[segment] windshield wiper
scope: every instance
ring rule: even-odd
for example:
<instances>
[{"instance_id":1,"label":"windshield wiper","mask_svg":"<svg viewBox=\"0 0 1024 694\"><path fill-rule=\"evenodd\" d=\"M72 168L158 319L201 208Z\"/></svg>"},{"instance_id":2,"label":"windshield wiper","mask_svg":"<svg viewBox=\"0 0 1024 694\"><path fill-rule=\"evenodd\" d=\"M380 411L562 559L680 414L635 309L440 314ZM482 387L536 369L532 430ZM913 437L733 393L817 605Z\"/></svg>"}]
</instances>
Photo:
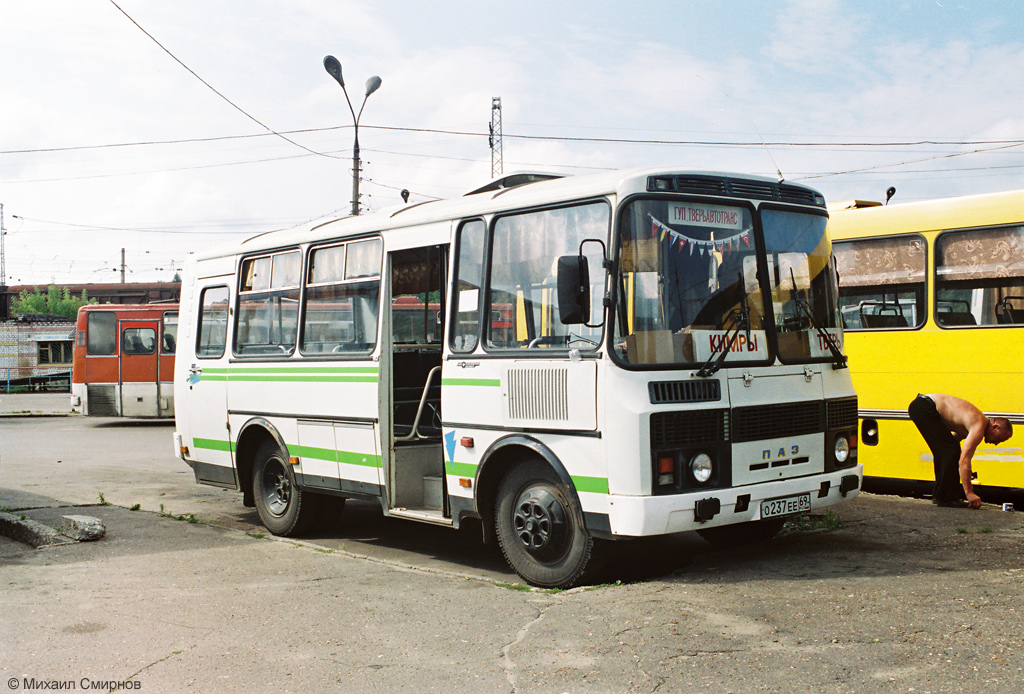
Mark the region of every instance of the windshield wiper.
<instances>
[{"instance_id":1,"label":"windshield wiper","mask_svg":"<svg viewBox=\"0 0 1024 694\"><path fill-rule=\"evenodd\" d=\"M730 324L726 332L727 339L724 348L720 351L714 350L709 358L696 373L697 377L706 378L720 370L727 356L731 350L738 336L741 329L745 329L747 341L749 345L751 336L750 317L750 310L743 278L741 273L740 278L741 306L731 311L729 315Z\"/></svg>"},{"instance_id":2,"label":"windshield wiper","mask_svg":"<svg viewBox=\"0 0 1024 694\"><path fill-rule=\"evenodd\" d=\"M847 357L841 353L834 343L830 336L819 323L816 319L812 311L808 302L802 298L796 284L795 277L792 268L790 268L791 280L793 287L793 300L798 310L803 312L808 319L811 326L815 329L820 340L824 341L832 355L833 369L847 368Z\"/></svg>"},{"instance_id":3,"label":"windshield wiper","mask_svg":"<svg viewBox=\"0 0 1024 694\"><path fill-rule=\"evenodd\" d=\"M814 316L807 301L797 298L795 302L798 309L802 310L807 317L811 325L816 331L819 337L828 347L832 355L833 369L847 368L847 357L841 353L834 343L831 337L818 322Z\"/></svg>"}]
</instances>

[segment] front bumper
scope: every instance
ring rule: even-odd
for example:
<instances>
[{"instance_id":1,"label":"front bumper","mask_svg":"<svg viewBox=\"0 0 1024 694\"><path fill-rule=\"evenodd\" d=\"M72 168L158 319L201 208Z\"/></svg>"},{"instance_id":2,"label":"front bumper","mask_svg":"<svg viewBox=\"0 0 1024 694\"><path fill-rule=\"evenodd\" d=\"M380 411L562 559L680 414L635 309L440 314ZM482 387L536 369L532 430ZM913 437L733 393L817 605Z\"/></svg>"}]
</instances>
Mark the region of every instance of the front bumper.
<instances>
[{"instance_id":1,"label":"front bumper","mask_svg":"<svg viewBox=\"0 0 1024 694\"><path fill-rule=\"evenodd\" d=\"M863 466L856 466L832 472L782 480L722 489L706 489L684 494L639 497L635 496L609 495L608 503L610 528L613 536L638 537L673 533L757 520L761 519L761 501L786 497L803 493L810 493L811 512L854 498L859 493L863 477ZM706 517L715 506L715 499L719 510L705 520L698 520L698 515Z\"/></svg>"}]
</instances>

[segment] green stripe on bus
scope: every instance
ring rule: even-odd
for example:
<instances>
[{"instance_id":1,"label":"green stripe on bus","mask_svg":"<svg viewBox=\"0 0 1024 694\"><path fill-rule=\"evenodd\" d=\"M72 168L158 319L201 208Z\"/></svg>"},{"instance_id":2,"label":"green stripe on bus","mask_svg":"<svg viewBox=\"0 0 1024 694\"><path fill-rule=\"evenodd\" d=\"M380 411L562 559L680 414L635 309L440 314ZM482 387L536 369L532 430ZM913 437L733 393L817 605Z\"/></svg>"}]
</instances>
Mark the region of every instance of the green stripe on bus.
<instances>
[{"instance_id":1,"label":"green stripe on bus","mask_svg":"<svg viewBox=\"0 0 1024 694\"><path fill-rule=\"evenodd\" d=\"M478 465L472 464L447 461L446 462L448 469L448 474L453 476L474 478L476 475Z\"/></svg>"},{"instance_id":2,"label":"green stripe on bus","mask_svg":"<svg viewBox=\"0 0 1024 694\"><path fill-rule=\"evenodd\" d=\"M225 380L233 382L306 382L313 383L336 382L352 382L375 383L379 380L376 376L308 374L240 374L232 373L225 377L217 377L205 379L205 375L200 378L207 380Z\"/></svg>"},{"instance_id":3,"label":"green stripe on bus","mask_svg":"<svg viewBox=\"0 0 1024 694\"><path fill-rule=\"evenodd\" d=\"M370 454L342 451L337 451L339 463L353 465L378 468L382 468L382 461L380 456L374 454Z\"/></svg>"},{"instance_id":4,"label":"green stripe on bus","mask_svg":"<svg viewBox=\"0 0 1024 694\"><path fill-rule=\"evenodd\" d=\"M442 385L449 386L472 386L495 387L500 387L501 383L500 379L482 379L460 378L449 378L447 379L442 379Z\"/></svg>"},{"instance_id":5,"label":"green stripe on bus","mask_svg":"<svg viewBox=\"0 0 1024 694\"><path fill-rule=\"evenodd\" d=\"M378 468L382 467L380 456L369 454L298 445L288 445L289 455L296 456L303 458L329 461L344 464Z\"/></svg>"},{"instance_id":6,"label":"green stripe on bus","mask_svg":"<svg viewBox=\"0 0 1024 694\"><path fill-rule=\"evenodd\" d=\"M234 452L234 446L233 442L224 440L218 440L193 437L193 447L197 448L228 452Z\"/></svg>"},{"instance_id":7,"label":"green stripe on bus","mask_svg":"<svg viewBox=\"0 0 1024 694\"><path fill-rule=\"evenodd\" d=\"M231 374L268 374L272 373L287 374L322 374L326 373L345 374L357 373L362 374L375 374L379 371L378 367L371 366L361 367L319 367L310 366L306 367L260 367L256 368L240 367L222 370ZM215 372L221 372L218 368Z\"/></svg>"},{"instance_id":8,"label":"green stripe on bus","mask_svg":"<svg viewBox=\"0 0 1024 694\"><path fill-rule=\"evenodd\" d=\"M570 476L578 492L584 492L602 494L609 494L609 487L607 478L576 476Z\"/></svg>"}]
</instances>

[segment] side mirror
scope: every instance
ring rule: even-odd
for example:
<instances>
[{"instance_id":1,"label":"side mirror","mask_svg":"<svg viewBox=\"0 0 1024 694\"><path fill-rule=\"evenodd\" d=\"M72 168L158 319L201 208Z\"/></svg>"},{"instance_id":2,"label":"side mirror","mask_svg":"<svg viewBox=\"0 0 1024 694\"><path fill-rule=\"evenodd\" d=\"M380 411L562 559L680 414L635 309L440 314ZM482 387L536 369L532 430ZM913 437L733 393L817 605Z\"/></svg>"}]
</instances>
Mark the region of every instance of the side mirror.
<instances>
[{"instance_id":1,"label":"side mirror","mask_svg":"<svg viewBox=\"0 0 1024 694\"><path fill-rule=\"evenodd\" d=\"M558 258L557 271L557 281L558 303L560 322L565 325L574 324L585 324L589 318L590 310L590 285L588 259L584 256L562 256Z\"/></svg>"}]
</instances>

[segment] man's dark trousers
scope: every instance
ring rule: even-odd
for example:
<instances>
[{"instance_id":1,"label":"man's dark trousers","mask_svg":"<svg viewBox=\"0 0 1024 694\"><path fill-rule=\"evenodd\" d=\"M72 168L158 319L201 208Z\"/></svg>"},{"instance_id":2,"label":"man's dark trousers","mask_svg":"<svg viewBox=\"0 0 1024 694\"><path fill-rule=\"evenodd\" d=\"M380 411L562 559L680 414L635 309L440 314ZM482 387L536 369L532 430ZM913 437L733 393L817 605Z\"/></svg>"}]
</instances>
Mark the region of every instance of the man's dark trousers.
<instances>
[{"instance_id":1,"label":"man's dark trousers","mask_svg":"<svg viewBox=\"0 0 1024 694\"><path fill-rule=\"evenodd\" d=\"M918 395L910 405L908 411L911 419L917 427L932 453L936 480L933 495L933 502L946 502L964 499L959 472L959 461L961 454L960 443L940 417L934 401L926 395Z\"/></svg>"}]
</instances>

